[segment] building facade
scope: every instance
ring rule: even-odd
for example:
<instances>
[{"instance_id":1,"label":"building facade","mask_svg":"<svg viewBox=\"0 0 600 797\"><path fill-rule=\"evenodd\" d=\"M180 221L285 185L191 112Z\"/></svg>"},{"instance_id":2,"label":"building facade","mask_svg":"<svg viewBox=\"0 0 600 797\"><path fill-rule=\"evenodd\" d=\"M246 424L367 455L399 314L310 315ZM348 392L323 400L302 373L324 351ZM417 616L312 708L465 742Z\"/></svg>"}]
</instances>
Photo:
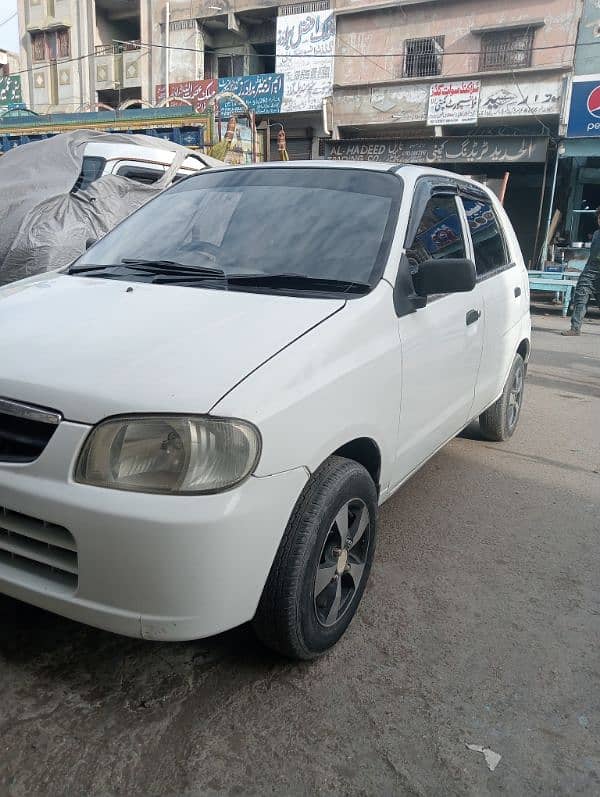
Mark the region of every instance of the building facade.
<instances>
[{"instance_id":1,"label":"building facade","mask_svg":"<svg viewBox=\"0 0 600 797\"><path fill-rule=\"evenodd\" d=\"M579 246L588 244L596 228L595 210L600 204L600 4L595 0L584 0L575 53L574 72L568 104L565 136L560 148L560 162L553 206L561 215L559 226L559 243L565 248L560 260L586 259Z\"/></svg>"},{"instance_id":2,"label":"building facade","mask_svg":"<svg viewBox=\"0 0 600 797\"><path fill-rule=\"evenodd\" d=\"M29 108L39 113L69 113L87 110L150 107L177 103L191 105L202 113L215 95L228 92L243 98L244 107L231 101L218 105L223 119L235 111L253 111L257 115L263 139L262 157L271 157L270 138L276 158L276 135L284 123L291 157L311 157L318 154L318 141L324 136L322 98L332 95L335 30L329 0L283 5L267 0L80 0L18 0L22 59L28 70L23 77L23 99ZM310 54L319 51L318 64L312 63ZM301 27L308 21L308 31Z\"/></svg>"},{"instance_id":3,"label":"building facade","mask_svg":"<svg viewBox=\"0 0 600 797\"><path fill-rule=\"evenodd\" d=\"M430 0L426 2L396 3L337 0L337 49L332 126L335 140L323 144L322 151L327 157L375 159L435 164L479 179L501 190L528 262L535 257L544 220L543 199L547 195L548 169L559 137L561 116L571 73L581 10L579 0L549 0L544 5L508 0L500 5L469 0Z\"/></svg>"},{"instance_id":4,"label":"building facade","mask_svg":"<svg viewBox=\"0 0 600 797\"><path fill-rule=\"evenodd\" d=\"M600 73L590 42L598 42L597 0L546 0L543 5L531 0L507 0L501 5L470 0L318 0L287 4L274 0L19 0L22 63L29 69L23 77L23 100L37 112L71 112L91 109L153 107L181 103L204 113L218 95L221 118L252 110L262 136L261 158L277 158L277 134L284 128L290 158L328 157L436 164L487 182L502 193L528 261L533 261L540 250L559 142L565 134L569 97L577 95L578 75L571 91L573 69L586 75ZM231 94L242 98L242 108Z\"/></svg>"},{"instance_id":5,"label":"building facade","mask_svg":"<svg viewBox=\"0 0 600 797\"><path fill-rule=\"evenodd\" d=\"M142 86L140 61L144 55L138 48L142 5L138 0L19 0L18 6L21 53L21 62L28 69L22 80L24 100L29 108L39 113L77 112L84 110L95 110L98 104L115 107L119 100L141 100ZM129 42L122 46L114 40Z\"/></svg>"},{"instance_id":6,"label":"building facade","mask_svg":"<svg viewBox=\"0 0 600 797\"><path fill-rule=\"evenodd\" d=\"M20 70L20 61L19 54L4 49L0 49L0 77L6 77L6 76L18 74Z\"/></svg>"}]
</instances>

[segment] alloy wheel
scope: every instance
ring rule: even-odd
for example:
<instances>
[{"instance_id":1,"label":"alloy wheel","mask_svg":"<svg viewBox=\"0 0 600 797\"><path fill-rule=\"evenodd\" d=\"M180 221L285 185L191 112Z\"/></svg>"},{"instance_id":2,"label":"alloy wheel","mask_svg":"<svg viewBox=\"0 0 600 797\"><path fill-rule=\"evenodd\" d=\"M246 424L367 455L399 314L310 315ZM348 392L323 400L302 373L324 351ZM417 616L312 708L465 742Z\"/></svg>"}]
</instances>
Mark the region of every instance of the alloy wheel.
<instances>
[{"instance_id":1,"label":"alloy wheel","mask_svg":"<svg viewBox=\"0 0 600 797\"><path fill-rule=\"evenodd\" d=\"M523 395L524 379L523 369L519 367L515 372L512 385L509 393L507 411L507 423L509 430L513 429L518 419L521 407L522 399Z\"/></svg>"},{"instance_id":2,"label":"alloy wheel","mask_svg":"<svg viewBox=\"0 0 600 797\"><path fill-rule=\"evenodd\" d=\"M315 576L314 587L314 606L318 622L325 627L332 627L343 617L350 607L364 575L371 538L371 528L369 510L362 499L353 498L341 507L329 529L322 548Z\"/></svg>"}]
</instances>

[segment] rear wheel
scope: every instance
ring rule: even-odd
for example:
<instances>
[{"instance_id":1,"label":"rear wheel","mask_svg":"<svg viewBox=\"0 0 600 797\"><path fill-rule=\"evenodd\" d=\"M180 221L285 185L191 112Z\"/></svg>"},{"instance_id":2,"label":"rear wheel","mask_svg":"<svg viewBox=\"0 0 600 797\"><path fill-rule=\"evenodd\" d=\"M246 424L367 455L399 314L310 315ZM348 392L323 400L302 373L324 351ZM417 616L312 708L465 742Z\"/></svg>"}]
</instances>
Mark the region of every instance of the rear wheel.
<instances>
[{"instance_id":1,"label":"rear wheel","mask_svg":"<svg viewBox=\"0 0 600 797\"><path fill-rule=\"evenodd\" d=\"M253 624L256 634L266 645L291 658L310 659L321 655L337 642L352 620L364 591L374 555L377 517L377 493L372 478L359 463L339 457L331 457L311 478L294 509L270 572Z\"/></svg>"},{"instance_id":2,"label":"rear wheel","mask_svg":"<svg viewBox=\"0 0 600 797\"><path fill-rule=\"evenodd\" d=\"M492 441L499 442L509 439L516 429L520 415L523 399L525 379L525 368L523 358L518 353L515 358L501 397L479 417L480 428L483 437Z\"/></svg>"}]
</instances>

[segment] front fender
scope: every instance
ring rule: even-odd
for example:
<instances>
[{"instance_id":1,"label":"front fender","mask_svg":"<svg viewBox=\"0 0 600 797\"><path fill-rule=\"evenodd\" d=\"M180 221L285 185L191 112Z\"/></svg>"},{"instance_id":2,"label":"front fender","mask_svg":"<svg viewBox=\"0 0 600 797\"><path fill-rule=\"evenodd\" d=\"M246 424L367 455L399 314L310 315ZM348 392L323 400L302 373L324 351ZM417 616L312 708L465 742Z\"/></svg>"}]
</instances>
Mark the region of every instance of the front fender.
<instances>
[{"instance_id":1,"label":"front fender","mask_svg":"<svg viewBox=\"0 0 600 797\"><path fill-rule=\"evenodd\" d=\"M217 415L249 419L260 429L263 440L263 450L256 474L264 476L303 466L312 472L336 449L356 438L367 437L375 441L381 452L381 489L390 481L397 434L400 407L402 362L391 286L383 280L372 293L358 299L349 300L344 308L286 348L250 375L221 400L211 411Z\"/></svg>"}]
</instances>

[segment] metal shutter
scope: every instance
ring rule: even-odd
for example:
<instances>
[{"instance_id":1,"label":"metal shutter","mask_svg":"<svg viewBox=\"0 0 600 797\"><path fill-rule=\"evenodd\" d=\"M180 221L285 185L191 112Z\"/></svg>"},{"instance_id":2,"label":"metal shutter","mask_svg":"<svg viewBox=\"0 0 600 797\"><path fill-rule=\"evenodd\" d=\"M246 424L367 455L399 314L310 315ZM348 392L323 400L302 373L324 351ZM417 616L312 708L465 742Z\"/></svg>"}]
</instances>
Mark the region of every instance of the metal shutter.
<instances>
[{"instance_id":1,"label":"metal shutter","mask_svg":"<svg viewBox=\"0 0 600 797\"><path fill-rule=\"evenodd\" d=\"M312 156L312 138L291 138L287 137L287 149L290 160L310 160ZM271 139L270 159L275 161L279 160L279 156L276 139Z\"/></svg>"}]
</instances>

